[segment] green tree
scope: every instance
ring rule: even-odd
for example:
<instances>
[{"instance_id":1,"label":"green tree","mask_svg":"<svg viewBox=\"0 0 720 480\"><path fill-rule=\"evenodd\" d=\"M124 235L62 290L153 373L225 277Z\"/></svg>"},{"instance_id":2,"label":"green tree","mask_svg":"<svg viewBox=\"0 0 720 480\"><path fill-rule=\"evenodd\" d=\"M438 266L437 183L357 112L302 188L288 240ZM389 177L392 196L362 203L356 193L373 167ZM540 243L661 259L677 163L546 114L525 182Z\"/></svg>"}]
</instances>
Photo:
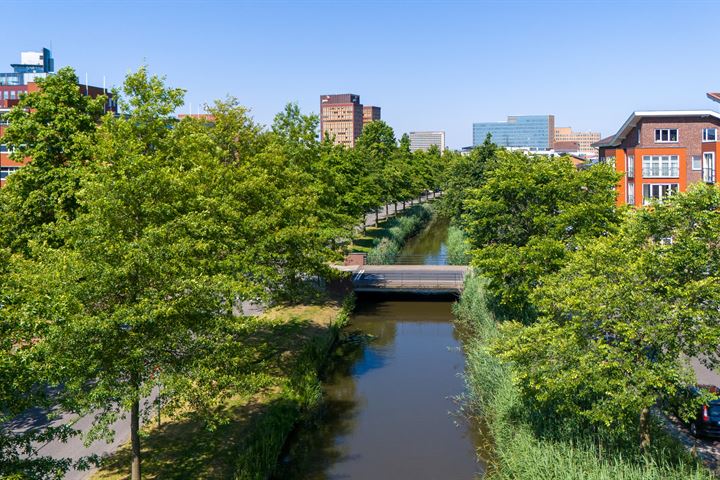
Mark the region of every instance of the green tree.
<instances>
[{"instance_id":1,"label":"green tree","mask_svg":"<svg viewBox=\"0 0 720 480\"><path fill-rule=\"evenodd\" d=\"M547 412L561 416L575 416L614 431L638 431L643 449L650 444L649 409L659 401L673 396L686 384L688 372L682 358L701 356L711 368L719 363L717 346L720 342L720 259L716 242L720 235L720 189L703 185L629 216L619 232L611 236L597 238L570 255L566 265L556 274L545 277L533 297L541 313L539 321L529 327L514 322L503 325L501 339L494 349L504 358L512 362L515 380L526 396Z\"/></svg>"},{"instance_id":2,"label":"green tree","mask_svg":"<svg viewBox=\"0 0 720 480\"><path fill-rule=\"evenodd\" d=\"M241 219L252 207L231 200L239 197L232 174L234 169L223 162L207 137L186 134L193 122L175 123L171 113L182 103L182 90L166 88L161 78L150 76L144 67L128 77L123 88L125 117L106 118L98 133L97 162L83 180L78 197L80 212L73 221L61 225L65 245L56 249L38 246L34 256L39 259L23 272L23 292L31 292L13 318L33 320L41 327L38 346L50 384L62 385L60 399L65 409L95 416L95 423L86 440L113 435L107 428L118 416L130 411L133 479L140 479L140 418L150 406L142 403L153 387L162 386L162 401L170 408L190 402L197 411L222 400L224 383L208 362L228 363L222 345L233 340L232 317L233 299L256 295L255 278L263 274L260 268L253 270L253 248L244 248L252 238L247 232L253 228Z\"/></svg>"},{"instance_id":3,"label":"green tree","mask_svg":"<svg viewBox=\"0 0 720 480\"><path fill-rule=\"evenodd\" d=\"M6 185L0 192L0 245L8 246L14 251L28 252L28 241L33 240L47 242L57 246L62 240L53 232L52 225L59 220L70 220L76 215L78 207L76 196L84 166L91 162L97 124L105 112L106 97L100 96L94 99L81 93L77 77L71 68L65 67L52 76L38 79L39 90L22 96L18 105L4 116L9 122L2 141L13 151L11 158L18 161L31 157L32 162L10 177Z\"/></svg>"},{"instance_id":4,"label":"green tree","mask_svg":"<svg viewBox=\"0 0 720 480\"><path fill-rule=\"evenodd\" d=\"M493 159L498 149L491 139L492 135L488 134L483 144L471 150L468 156L456 154L446 159L448 165L446 174L442 177L444 181L443 190L444 195L440 210L447 216L459 221L465 211L465 200L469 191L480 187L484 181L484 171L488 162Z\"/></svg>"},{"instance_id":5,"label":"green tree","mask_svg":"<svg viewBox=\"0 0 720 480\"><path fill-rule=\"evenodd\" d=\"M575 249L583 239L606 235L614 230L619 222L615 206L615 186L618 176L609 166L602 164L586 170L576 170L568 159L527 155L523 153L501 150L484 166L483 181L480 187L465 191L463 224L473 251L473 264L491 281L489 287L498 303L498 312L517 319L531 320L535 314L528 297L543 275L556 271L564 265L567 253Z\"/></svg>"}]
</instances>

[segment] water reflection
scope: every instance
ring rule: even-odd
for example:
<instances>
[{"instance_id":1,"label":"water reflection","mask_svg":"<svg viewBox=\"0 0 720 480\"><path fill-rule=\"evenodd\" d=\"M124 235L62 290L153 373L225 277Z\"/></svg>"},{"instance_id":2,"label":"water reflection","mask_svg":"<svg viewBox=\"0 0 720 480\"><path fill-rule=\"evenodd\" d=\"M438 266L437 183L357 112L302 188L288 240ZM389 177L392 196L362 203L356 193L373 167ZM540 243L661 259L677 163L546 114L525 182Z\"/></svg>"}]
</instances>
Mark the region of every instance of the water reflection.
<instances>
[{"instance_id":1,"label":"water reflection","mask_svg":"<svg viewBox=\"0 0 720 480\"><path fill-rule=\"evenodd\" d=\"M452 322L452 297L395 296L360 296L349 328L343 333L346 339L337 350L324 379L324 404L318 416L313 422L298 429L290 440L275 479L291 480L372 479L414 480L431 479L472 479L484 468L477 461L476 448L481 445L474 428L456 414L458 410L453 398L462 393L464 360L458 334ZM426 264L445 263L447 223L437 222L407 244L403 255L420 256Z\"/></svg>"},{"instance_id":2,"label":"water reflection","mask_svg":"<svg viewBox=\"0 0 720 480\"><path fill-rule=\"evenodd\" d=\"M449 299L389 300L382 298L362 298L350 328L369 337L369 344L344 345L325 381L325 405L319 418L294 438L277 479L339 479L343 478L374 479L471 479L481 469L476 460L474 432L462 419L452 415L457 409L452 398L462 392L463 384L459 375L463 369L464 361L451 321L451 303Z\"/></svg>"}]
</instances>

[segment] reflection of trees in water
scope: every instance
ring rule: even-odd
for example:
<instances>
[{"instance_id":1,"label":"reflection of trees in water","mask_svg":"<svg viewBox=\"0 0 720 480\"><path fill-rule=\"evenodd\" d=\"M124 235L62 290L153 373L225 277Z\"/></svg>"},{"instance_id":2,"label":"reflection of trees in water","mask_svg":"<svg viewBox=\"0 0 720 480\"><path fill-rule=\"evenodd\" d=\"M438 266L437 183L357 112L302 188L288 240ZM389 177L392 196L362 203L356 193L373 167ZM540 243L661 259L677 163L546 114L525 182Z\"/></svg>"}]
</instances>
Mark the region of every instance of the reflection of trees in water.
<instances>
[{"instance_id":1,"label":"reflection of trees in water","mask_svg":"<svg viewBox=\"0 0 720 480\"><path fill-rule=\"evenodd\" d=\"M341 447L334 442L337 437L349 434L354 430L358 405L356 384L352 376L353 367L363 358L367 337L363 332L351 332L343 334L343 339L333 353L329 363L329 368L324 374L324 395L323 402L315 416L298 427L289 439L281 462L272 478L277 480L284 479L299 479L322 480L327 478L326 472L332 465L342 461L345 457Z\"/></svg>"}]
</instances>

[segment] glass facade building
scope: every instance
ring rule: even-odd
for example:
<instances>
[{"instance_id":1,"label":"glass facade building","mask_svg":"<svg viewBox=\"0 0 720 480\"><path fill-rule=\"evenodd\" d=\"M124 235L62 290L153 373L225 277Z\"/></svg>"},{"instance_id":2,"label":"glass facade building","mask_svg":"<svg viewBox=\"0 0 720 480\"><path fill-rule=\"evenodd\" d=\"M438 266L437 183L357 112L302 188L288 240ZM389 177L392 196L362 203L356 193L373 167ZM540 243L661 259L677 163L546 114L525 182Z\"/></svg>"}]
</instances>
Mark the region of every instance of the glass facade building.
<instances>
[{"instance_id":1,"label":"glass facade building","mask_svg":"<svg viewBox=\"0 0 720 480\"><path fill-rule=\"evenodd\" d=\"M473 124L473 145L477 146L483 143L488 133L492 135L492 141L500 146L515 148L525 148L533 150L548 150L553 148L554 144L555 123L553 115L530 115L526 116L509 116L506 122L486 122Z\"/></svg>"}]
</instances>

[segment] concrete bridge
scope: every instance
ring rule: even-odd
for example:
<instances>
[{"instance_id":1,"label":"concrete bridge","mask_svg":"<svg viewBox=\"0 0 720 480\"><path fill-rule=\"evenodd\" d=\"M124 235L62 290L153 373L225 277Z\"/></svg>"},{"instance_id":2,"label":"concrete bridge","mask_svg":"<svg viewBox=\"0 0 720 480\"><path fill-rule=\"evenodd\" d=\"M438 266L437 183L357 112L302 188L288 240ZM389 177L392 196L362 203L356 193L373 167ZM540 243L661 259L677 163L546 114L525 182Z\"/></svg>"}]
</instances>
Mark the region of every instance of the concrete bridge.
<instances>
[{"instance_id":1,"label":"concrete bridge","mask_svg":"<svg viewBox=\"0 0 720 480\"><path fill-rule=\"evenodd\" d=\"M470 268L466 266L442 265L360 265L352 268L352 284L355 291L360 292L378 292L385 291L408 292L448 293L461 293L463 288L465 276Z\"/></svg>"}]
</instances>

